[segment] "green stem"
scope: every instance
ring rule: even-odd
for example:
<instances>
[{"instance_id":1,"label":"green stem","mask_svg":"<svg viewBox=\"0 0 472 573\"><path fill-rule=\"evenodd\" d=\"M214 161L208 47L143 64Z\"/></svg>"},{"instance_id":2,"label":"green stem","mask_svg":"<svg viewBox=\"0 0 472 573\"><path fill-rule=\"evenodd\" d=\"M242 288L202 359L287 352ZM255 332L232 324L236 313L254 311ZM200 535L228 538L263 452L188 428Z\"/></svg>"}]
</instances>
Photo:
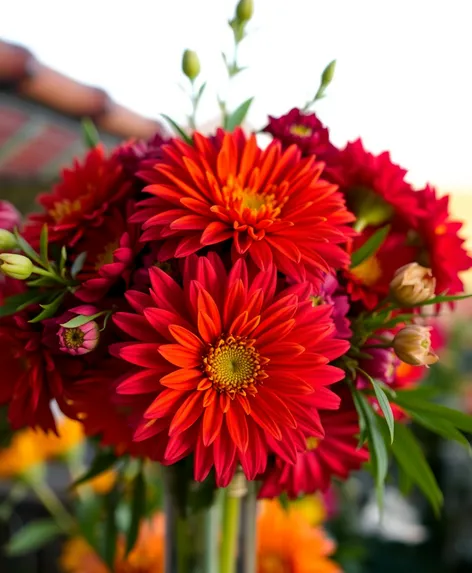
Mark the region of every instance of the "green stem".
<instances>
[{"instance_id":1,"label":"green stem","mask_svg":"<svg viewBox=\"0 0 472 573\"><path fill-rule=\"evenodd\" d=\"M70 535L75 530L76 526L74 519L67 511L62 503L47 483L34 480L28 480L28 484L37 497L43 505L55 519L57 524L66 534Z\"/></svg>"},{"instance_id":2,"label":"green stem","mask_svg":"<svg viewBox=\"0 0 472 573\"><path fill-rule=\"evenodd\" d=\"M189 566L189 555L188 551L189 547L188 530L187 532L188 525L187 520L181 516L177 516L176 519L175 529L176 537L177 565L177 569L176 573L189 573L188 564Z\"/></svg>"},{"instance_id":3,"label":"green stem","mask_svg":"<svg viewBox=\"0 0 472 573\"><path fill-rule=\"evenodd\" d=\"M239 535L239 530L241 503L241 497L245 492L241 486L245 484L245 479L242 473L236 474L231 483L224 491L223 503L222 534L220 561L220 573L235 573L236 569L237 550Z\"/></svg>"},{"instance_id":4,"label":"green stem","mask_svg":"<svg viewBox=\"0 0 472 573\"><path fill-rule=\"evenodd\" d=\"M256 518L257 510L257 490L256 483L253 481L248 483L248 492L245 498L244 509L244 519L243 523L245 540L244 538L243 559L243 569L244 573L256 573L256 558L257 536Z\"/></svg>"},{"instance_id":5,"label":"green stem","mask_svg":"<svg viewBox=\"0 0 472 573\"><path fill-rule=\"evenodd\" d=\"M220 523L220 507L219 500L221 491L217 490L215 495L216 499L213 505L205 510L204 511L204 562L203 564L205 573L219 573L219 562L218 545L217 541L219 537Z\"/></svg>"}]
</instances>

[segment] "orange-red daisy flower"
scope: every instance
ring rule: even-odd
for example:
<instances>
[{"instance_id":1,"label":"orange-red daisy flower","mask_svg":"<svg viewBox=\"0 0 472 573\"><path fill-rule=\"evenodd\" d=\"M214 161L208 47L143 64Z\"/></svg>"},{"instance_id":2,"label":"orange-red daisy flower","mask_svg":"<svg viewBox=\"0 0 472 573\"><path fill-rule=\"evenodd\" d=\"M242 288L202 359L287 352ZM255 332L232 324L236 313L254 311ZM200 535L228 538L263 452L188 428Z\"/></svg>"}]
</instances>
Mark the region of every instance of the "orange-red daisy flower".
<instances>
[{"instance_id":1,"label":"orange-red daisy flower","mask_svg":"<svg viewBox=\"0 0 472 573\"><path fill-rule=\"evenodd\" d=\"M321 422L325 431L324 439L310 436L306 441L306 451L298 454L297 460L295 465L288 464L279 457L276 461L275 466L267 471L263 484L259 493L260 497L276 497L285 491L290 498L296 498L303 494L313 493L319 490L324 491L329 487L332 477L339 477L346 480L351 471L359 469L368 458L368 453L366 449L358 449L358 439L359 429L358 416L348 391L341 391L342 400L340 410L321 413Z\"/></svg>"},{"instance_id":2,"label":"orange-red daisy flower","mask_svg":"<svg viewBox=\"0 0 472 573\"><path fill-rule=\"evenodd\" d=\"M227 275L220 257L211 254L207 257L189 257L184 270L182 287L161 269L152 267L150 275L152 285L150 296L130 291L127 297L138 313L118 313L114 318L116 324L128 335L138 340L111 346L112 353L139 367L120 384L117 391L129 395L146 395L154 398L136 431L135 439L140 440L154 436L167 445L161 462L171 464L191 453L195 454L195 479L203 480L214 465L218 484L223 487L229 483L239 462L249 480L264 471L270 453L275 452L288 463L295 463L298 451L305 449L305 431L316 437L324 436L317 409L337 407L340 399L325 386L342 379L344 372L326 363L346 352L349 342L333 339L335 328L330 316L332 308L325 305L314 307L309 297L311 290L309 283L301 283L276 294L276 270L273 265L249 278L247 264L240 258Z\"/></svg>"},{"instance_id":3,"label":"orange-red daisy flower","mask_svg":"<svg viewBox=\"0 0 472 573\"><path fill-rule=\"evenodd\" d=\"M133 192L132 183L124 175L122 166L116 157L106 157L105 152L102 146L97 146L88 152L81 164L77 159L72 168L68 168L63 171L61 181L53 188L52 192L43 194L39 198L39 202L45 210L43 213L33 214L28 218L23 234L32 244L37 245L43 225L47 223L49 230L49 242L61 245L74 246L84 233L92 227L98 227L102 225L104 215L111 205L121 201L127 197Z\"/></svg>"},{"instance_id":4,"label":"orange-red daisy flower","mask_svg":"<svg viewBox=\"0 0 472 573\"><path fill-rule=\"evenodd\" d=\"M335 186L320 178L323 166L312 157L302 159L300 151L293 145L283 152L279 141L273 141L264 151L257 147L255 135L247 138L239 128L233 133L225 133L221 129L213 139L194 133L194 146L177 139L162 147L163 158L155 163L154 170L144 171L142 175L151 184L143 190L155 197L141 201L142 209L135 220L143 223L143 241L164 241L159 253L161 262L172 257L186 257L204 247L231 240L233 258L248 254L260 269L265 270L273 261L281 273L298 280L312 279L319 282L325 273L346 266L349 257L341 246L350 230L345 226L354 218L345 208L344 199Z\"/></svg>"},{"instance_id":5,"label":"orange-red daisy flower","mask_svg":"<svg viewBox=\"0 0 472 573\"><path fill-rule=\"evenodd\" d=\"M290 508L288 512L284 510L278 500L262 502L257 521L257 573L341 573L340 566L330 559L335 550L335 544L328 537L322 527L312 527L301 511Z\"/></svg>"},{"instance_id":6,"label":"orange-red daisy flower","mask_svg":"<svg viewBox=\"0 0 472 573\"><path fill-rule=\"evenodd\" d=\"M418 234L422 243L418 255L419 262L431 268L436 281L436 292L452 294L463 292L463 284L458 273L472 268L472 259L464 248L464 240L458 235L462 226L461 222L450 219L449 208L449 196L437 197L436 190L430 186L418 192L420 203L428 215L418 220Z\"/></svg>"}]
</instances>

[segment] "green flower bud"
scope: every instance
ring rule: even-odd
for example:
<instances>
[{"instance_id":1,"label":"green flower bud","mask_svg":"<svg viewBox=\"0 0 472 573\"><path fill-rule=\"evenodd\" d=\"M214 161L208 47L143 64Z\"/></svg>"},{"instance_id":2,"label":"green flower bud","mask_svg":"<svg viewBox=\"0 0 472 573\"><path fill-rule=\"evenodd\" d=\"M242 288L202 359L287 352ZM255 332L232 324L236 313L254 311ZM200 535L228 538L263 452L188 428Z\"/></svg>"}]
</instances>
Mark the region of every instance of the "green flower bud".
<instances>
[{"instance_id":1,"label":"green flower bud","mask_svg":"<svg viewBox=\"0 0 472 573\"><path fill-rule=\"evenodd\" d=\"M357 220L354 227L359 233L368 226L379 226L386 223L390 220L394 213L394 208L382 198L371 190L366 188L359 187L348 190L348 202L349 206L354 213Z\"/></svg>"},{"instance_id":2,"label":"green flower bud","mask_svg":"<svg viewBox=\"0 0 472 573\"><path fill-rule=\"evenodd\" d=\"M189 50L185 50L182 60L182 70L185 75L192 81L196 79L200 72L200 62L198 56L195 51Z\"/></svg>"},{"instance_id":3,"label":"green flower bud","mask_svg":"<svg viewBox=\"0 0 472 573\"><path fill-rule=\"evenodd\" d=\"M17 247L17 242L16 238L13 233L5 229L0 229L0 251L9 251Z\"/></svg>"},{"instance_id":4,"label":"green flower bud","mask_svg":"<svg viewBox=\"0 0 472 573\"><path fill-rule=\"evenodd\" d=\"M254 9L254 5L253 0L241 0L238 4L236 9L236 13L237 19L241 22L247 22L252 18Z\"/></svg>"},{"instance_id":5,"label":"green flower bud","mask_svg":"<svg viewBox=\"0 0 472 573\"><path fill-rule=\"evenodd\" d=\"M336 64L336 60L333 60L327 65L322 74L321 78L321 82L324 87L327 87L332 81L334 76Z\"/></svg>"},{"instance_id":6,"label":"green flower bud","mask_svg":"<svg viewBox=\"0 0 472 573\"><path fill-rule=\"evenodd\" d=\"M0 270L7 276L19 280L25 280L29 278L33 271L33 264L30 259L22 255L5 253L0 255Z\"/></svg>"}]
</instances>

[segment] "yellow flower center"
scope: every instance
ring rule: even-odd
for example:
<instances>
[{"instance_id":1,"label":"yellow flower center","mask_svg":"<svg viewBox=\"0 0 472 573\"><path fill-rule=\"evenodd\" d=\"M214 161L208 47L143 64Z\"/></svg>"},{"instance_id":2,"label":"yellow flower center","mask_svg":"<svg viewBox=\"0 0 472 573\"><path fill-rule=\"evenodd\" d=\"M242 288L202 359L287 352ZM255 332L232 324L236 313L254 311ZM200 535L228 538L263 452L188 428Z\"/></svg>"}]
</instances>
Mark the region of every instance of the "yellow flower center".
<instances>
[{"instance_id":1,"label":"yellow flower center","mask_svg":"<svg viewBox=\"0 0 472 573\"><path fill-rule=\"evenodd\" d=\"M49 212L49 215L54 219L56 223L60 223L70 215L81 210L81 203L80 199L76 199L73 201L66 199L65 200L55 203L53 207Z\"/></svg>"},{"instance_id":2,"label":"yellow flower center","mask_svg":"<svg viewBox=\"0 0 472 573\"><path fill-rule=\"evenodd\" d=\"M267 359L262 358L253 346L253 341L239 337L228 336L227 338L220 338L214 346L210 346L208 353L204 360L204 369L215 390L221 393L227 393L233 398L237 392L243 395L257 393L256 384L267 376L262 369L262 365L268 363Z\"/></svg>"},{"instance_id":3,"label":"yellow flower center","mask_svg":"<svg viewBox=\"0 0 472 573\"><path fill-rule=\"evenodd\" d=\"M222 189L223 199L227 209L234 209L242 219L254 219L255 216L258 220L269 218L273 220L279 217L281 210L288 198L281 199L276 196L277 189L274 185L268 189L258 189L257 187L245 186L241 183L240 178L230 175L226 183Z\"/></svg>"},{"instance_id":4,"label":"yellow flower center","mask_svg":"<svg viewBox=\"0 0 472 573\"><path fill-rule=\"evenodd\" d=\"M259 566L258 570L262 573L292 573L292 568L290 564L286 560L283 556L277 554L271 553L267 553L259 557Z\"/></svg>"},{"instance_id":5,"label":"yellow flower center","mask_svg":"<svg viewBox=\"0 0 472 573\"><path fill-rule=\"evenodd\" d=\"M309 137L311 136L313 132L311 128L310 127L298 124L295 124L290 127L290 133L297 136L302 137Z\"/></svg>"},{"instance_id":6,"label":"yellow flower center","mask_svg":"<svg viewBox=\"0 0 472 573\"><path fill-rule=\"evenodd\" d=\"M112 263L114 258L114 252L119 246L119 241L113 241L106 245L103 251L97 257L95 263L95 271L99 271L104 265Z\"/></svg>"},{"instance_id":7,"label":"yellow flower center","mask_svg":"<svg viewBox=\"0 0 472 573\"><path fill-rule=\"evenodd\" d=\"M319 446L320 440L314 437L308 437L306 441L307 450L309 451L313 451L314 450Z\"/></svg>"},{"instance_id":8,"label":"yellow flower center","mask_svg":"<svg viewBox=\"0 0 472 573\"><path fill-rule=\"evenodd\" d=\"M85 335L83 331L78 327L76 328L66 328L63 337L64 343L67 348L71 348L76 349L81 347L83 343Z\"/></svg>"},{"instance_id":9,"label":"yellow flower center","mask_svg":"<svg viewBox=\"0 0 472 573\"><path fill-rule=\"evenodd\" d=\"M447 227L444 223L439 225L435 228L435 234L441 236L439 235L444 235L447 231Z\"/></svg>"},{"instance_id":10,"label":"yellow flower center","mask_svg":"<svg viewBox=\"0 0 472 573\"><path fill-rule=\"evenodd\" d=\"M378 282L382 275L382 270L380 264L378 260L375 256L371 256L364 261L353 269L352 268L350 272L358 279L364 284L368 286L372 286Z\"/></svg>"}]
</instances>

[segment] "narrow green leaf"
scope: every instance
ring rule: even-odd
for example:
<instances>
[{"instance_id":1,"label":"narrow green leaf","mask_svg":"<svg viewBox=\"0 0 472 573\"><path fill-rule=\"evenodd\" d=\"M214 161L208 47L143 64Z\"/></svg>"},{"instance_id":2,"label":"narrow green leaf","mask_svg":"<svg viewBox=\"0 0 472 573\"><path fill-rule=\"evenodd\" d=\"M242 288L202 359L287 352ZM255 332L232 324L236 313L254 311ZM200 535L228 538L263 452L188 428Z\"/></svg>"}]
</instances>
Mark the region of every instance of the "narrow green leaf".
<instances>
[{"instance_id":1,"label":"narrow green leaf","mask_svg":"<svg viewBox=\"0 0 472 573\"><path fill-rule=\"evenodd\" d=\"M198 104L202 96L207 84L205 81L200 87L198 91L195 99L195 103Z\"/></svg>"},{"instance_id":2,"label":"narrow green leaf","mask_svg":"<svg viewBox=\"0 0 472 573\"><path fill-rule=\"evenodd\" d=\"M241 104L238 108L227 117L225 121L225 129L230 132L234 131L237 126L241 125L245 118L248 112L254 98L252 97L247 100Z\"/></svg>"},{"instance_id":3,"label":"narrow green leaf","mask_svg":"<svg viewBox=\"0 0 472 573\"><path fill-rule=\"evenodd\" d=\"M443 502L443 496L432 471L417 440L409 428L405 424L395 423L395 440L391 447L394 456L402 469L409 477L421 490L430 502L436 514L438 514Z\"/></svg>"},{"instance_id":4,"label":"narrow green leaf","mask_svg":"<svg viewBox=\"0 0 472 573\"><path fill-rule=\"evenodd\" d=\"M91 495L89 496L84 496L77 505L75 512L77 519L80 532L81 535L98 554L100 550L97 533L97 526L100 526L100 518L102 510L102 498L95 495Z\"/></svg>"},{"instance_id":5,"label":"narrow green leaf","mask_svg":"<svg viewBox=\"0 0 472 573\"><path fill-rule=\"evenodd\" d=\"M359 426L360 432L358 444L358 449L363 446L367 439L367 423L365 414L363 406L360 399L359 393L355 389L352 393L354 404L358 414L359 422Z\"/></svg>"},{"instance_id":6,"label":"narrow green leaf","mask_svg":"<svg viewBox=\"0 0 472 573\"><path fill-rule=\"evenodd\" d=\"M117 517L117 508L119 500L119 495L118 486L117 485L104 497L105 505L105 524L104 535L103 558L105 562L109 567L111 571L114 571L117 540L118 536Z\"/></svg>"},{"instance_id":7,"label":"narrow green leaf","mask_svg":"<svg viewBox=\"0 0 472 573\"><path fill-rule=\"evenodd\" d=\"M31 290L12 296L6 298L2 306L0 306L0 317L10 316L11 315L26 308L32 304L35 304L45 299L49 296L48 293L40 293L36 290Z\"/></svg>"},{"instance_id":8,"label":"narrow green leaf","mask_svg":"<svg viewBox=\"0 0 472 573\"><path fill-rule=\"evenodd\" d=\"M62 327L67 328L76 328L88 323L92 321L106 313L108 311L101 311L90 316L83 315L79 315L71 319L65 323L61 324Z\"/></svg>"},{"instance_id":9,"label":"narrow green leaf","mask_svg":"<svg viewBox=\"0 0 472 573\"><path fill-rule=\"evenodd\" d=\"M61 278L65 278L66 265L67 259L67 250L65 246L64 245L61 249L60 255L59 266L59 273L61 277ZM72 277L75 278L75 276Z\"/></svg>"},{"instance_id":10,"label":"narrow green leaf","mask_svg":"<svg viewBox=\"0 0 472 573\"><path fill-rule=\"evenodd\" d=\"M94 123L90 118L87 117L82 119L81 126L82 124L82 135L84 143L87 148L92 149L98 145L100 141L99 134L96 127Z\"/></svg>"},{"instance_id":11,"label":"narrow green leaf","mask_svg":"<svg viewBox=\"0 0 472 573\"><path fill-rule=\"evenodd\" d=\"M43 519L31 522L15 533L5 547L6 554L10 556L16 556L32 552L48 543L58 536L62 532L57 524L51 519Z\"/></svg>"},{"instance_id":12,"label":"narrow green leaf","mask_svg":"<svg viewBox=\"0 0 472 573\"><path fill-rule=\"evenodd\" d=\"M40 257L45 267L49 267L48 248L48 225L44 224L41 231L40 238Z\"/></svg>"},{"instance_id":13,"label":"narrow green leaf","mask_svg":"<svg viewBox=\"0 0 472 573\"><path fill-rule=\"evenodd\" d=\"M431 416L424 412L420 413L414 412L410 412L413 420L427 429L437 434L447 440L453 440L459 443L463 446L470 452L471 448L469 442L462 432L461 432L451 423L446 420L438 418L433 415Z\"/></svg>"},{"instance_id":14,"label":"narrow green leaf","mask_svg":"<svg viewBox=\"0 0 472 573\"><path fill-rule=\"evenodd\" d=\"M357 369L362 374L368 379L372 386L380 408L384 416L385 421L389 430L390 436L390 443L392 443L394 439L394 418L390 403L388 398L386 394L378 382L377 382L365 371L361 369Z\"/></svg>"},{"instance_id":15,"label":"narrow green leaf","mask_svg":"<svg viewBox=\"0 0 472 573\"><path fill-rule=\"evenodd\" d=\"M433 415L439 419L443 419L449 422L459 429L468 432L472 433L472 416L436 403L418 397L416 393L412 391L404 390L406 391L397 392L394 400L398 405L412 413L428 413Z\"/></svg>"},{"instance_id":16,"label":"narrow green leaf","mask_svg":"<svg viewBox=\"0 0 472 573\"><path fill-rule=\"evenodd\" d=\"M16 228L14 232L19 247L24 253L27 257L41 266L43 266L42 261L39 255L23 237L19 233Z\"/></svg>"},{"instance_id":17,"label":"narrow green leaf","mask_svg":"<svg viewBox=\"0 0 472 573\"><path fill-rule=\"evenodd\" d=\"M130 553L134 546L138 537L140 524L145 514L146 508L146 484L142 470L136 475L136 476L133 482L132 491L131 514L131 520L126 541L126 555Z\"/></svg>"},{"instance_id":18,"label":"narrow green leaf","mask_svg":"<svg viewBox=\"0 0 472 573\"><path fill-rule=\"evenodd\" d=\"M71 268L71 276L74 280L75 279L82 269L87 257L87 252L81 252L76 258Z\"/></svg>"},{"instance_id":19,"label":"narrow green leaf","mask_svg":"<svg viewBox=\"0 0 472 573\"><path fill-rule=\"evenodd\" d=\"M162 117L168 122L186 143L193 146L193 141L185 131L171 118L165 114L161 114Z\"/></svg>"},{"instance_id":20,"label":"narrow green leaf","mask_svg":"<svg viewBox=\"0 0 472 573\"><path fill-rule=\"evenodd\" d=\"M119 460L113 452L105 451L99 451L98 453L92 462L89 470L75 481L69 488L74 488L80 485L85 483L91 479L99 475L113 466Z\"/></svg>"},{"instance_id":21,"label":"narrow green leaf","mask_svg":"<svg viewBox=\"0 0 472 573\"><path fill-rule=\"evenodd\" d=\"M386 225L378 230L356 251L352 254L351 261L351 268L354 268L358 266L363 262L370 257L374 255L381 246L385 240L390 230L390 225Z\"/></svg>"},{"instance_id":22,"label":"narrow green leaf","mask_svg":"<svg viewBox=\"0 0 472 573\"><path fill-rule=\"evenodd\" d=\"M390 319L386 322L382 323L382 329L383 329L387 330L392 328L398 324L403 323L410 322L416 315L412 313L407 313L409 314L404 313L406 314L400 314Z\"/></svg>"},{"instance_id":23,"label":"narrow green leaf","mask_svg":"<svg viewBox=\"0 0 472 573\"><path fill-rule=\"evenodd\" d=\"M290 507L289 499L287 494L286 492L282 492L278 498L281 505L284 511L288 512Z\"/></svg>"},{"instance_id":24,"label":"narrow green leaf","mask_svg":"<svg viewBox=\"0 0 472 573\"><path fill-rule=\"evenodd\" d=\"M421 303L416 304L415 306L420 306L431 305L446 302L450 302L462 300L472 297L472 294L464 294L462 295L439 295L435 297Z\"/></svg>"},{"instance_id":25,"label":"narrow green leaf","mask_svg":"<svg viewBox=\"0 0 472 573\"><path fill-rule=\"evenodd\" d=\"M39 314L29 321L31 323L36 323L41 321L45 319L53 317L59 308L66 294L62 292L53 299L50 303L46 304L40 304L40 306L43 310Z\"/></svg>"}]
</instances>

